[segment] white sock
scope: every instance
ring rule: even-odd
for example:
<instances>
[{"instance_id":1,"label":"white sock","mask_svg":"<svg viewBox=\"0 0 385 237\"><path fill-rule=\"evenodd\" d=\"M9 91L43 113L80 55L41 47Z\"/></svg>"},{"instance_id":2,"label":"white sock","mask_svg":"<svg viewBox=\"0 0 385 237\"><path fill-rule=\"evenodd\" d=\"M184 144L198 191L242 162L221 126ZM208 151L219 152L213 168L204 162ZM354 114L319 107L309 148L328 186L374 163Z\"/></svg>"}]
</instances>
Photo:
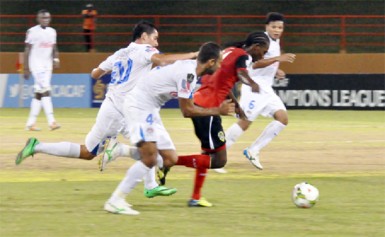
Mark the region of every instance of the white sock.
<instances>
[{"instance_id":1,"label":"white sock","mask_svg":"<svg viewBox=\"0 0 385 237\"><path fill-rule=\"evenodd\" d=\"M41 101L36 99L37 98L33 98L31 102L31 105L29 117L27 122L26 126L30 126L34 125L36 121L41 109Z\"/></svg>"},{"instance_id":2,"label":"white sock","mask_svg":"<svg viewBox=\"0 0 385 237\"><path fill-rule=\"evenodd\" d=\"M244 132L242 128L237 124L239 123L235 123L227 129L225 133L226 135L226 148L229 149L236 141Z\"/></svg>"},{"instance_id":3,"label":"white sock","mask_svg":"<svg viewBox=\"0 0 385 237\"><path fill-rule=\"evenodd\" d=\"M159 168L163 168L163 162L164 162L162 157L158 152L157 159L157 165Z\"/></svg>"},{"instance_id":4,"label":"white sock","mask_svg":"<svg viewBox=\"0 0 385 237\"><path fill-rule=\"evenodd\" d=\"M262 133L254 142L250 147L249 149L253 152L258 152L269 143L270 143L272 139L280 133L280 132L287 126L278 121L274 120L266 126L266 127Z\"/></svg>"},{"instance_id":5,"label":"white sock","mask_svg":"<svg viewBox=\"0 0 385 237\"><path fill-rule=\"evenodd\" d=\"M158 186L159 186L157 182L156 183L155 171L156 173L155 167L152 167L149 172L145 175L144 180L144 187L147 189L152 189Z\"/></svg>"},{"instance_id":6,"label":"white sock","mask_svg":"<svg viewBox=\"0 0 385 237\"><path fill-rule=\"evenodd\" d=\"M53 122L55 122L54 114L53 113L53 109L52 100L50 96L46 97L42 97L41 99L42 105L44 109L48 122L49 125L52 125Z\"/></svg>"},{"instance_id":7,"label":"white sock","mask_svg":"<svg viewBox=\"0 0 385 237\"><path fill-rule=\"evenodd\" d=\"M151 169L146 166L142 161L137 161L129 168L124 178L113 193L110 199L111 201L115 201L117 199L121 198L125 199L126 197L135 187Z\"/></svg>"},{"instance_id":8,"label":"white sock","mask_svg":"<svg viewBox=\"0 0 385 237\"><path fill-rule=\"evenodd\" d=\"M40 143L35 146L35 153L41 153L64 157L75 158L79 158L80 154L80 145L75 143L65 142L61 142L57 143Z\"/></svg>"}]
</instances>

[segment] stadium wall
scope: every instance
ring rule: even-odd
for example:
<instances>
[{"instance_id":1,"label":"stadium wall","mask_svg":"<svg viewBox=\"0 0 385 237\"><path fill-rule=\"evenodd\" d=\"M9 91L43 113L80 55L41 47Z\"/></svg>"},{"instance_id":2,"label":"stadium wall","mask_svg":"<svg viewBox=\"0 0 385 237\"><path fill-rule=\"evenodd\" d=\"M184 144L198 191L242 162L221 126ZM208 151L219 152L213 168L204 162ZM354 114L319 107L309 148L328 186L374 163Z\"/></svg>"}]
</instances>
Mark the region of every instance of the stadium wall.
<instances>
[{"instance_id":1,"label":"stadium wall","mask_svg":"<svg viewBox=\"0 0 385 237\"><path fill-rule=\"evenodd\" d=\"M296 62L292 64L281 64L282 68L288 74L287 78L275 82L274 88L288 108L303 109L348 109L367 110L371 109L380 110L385 110L385 54L298 54ZM89 76L90 71L107 57L109 53L60 53L61 68L54 71L53 80L53 89L55 107L98 107L103 99L109 77L109 75L99 80L92 80ZM19 80L21 76L16 73L16 66L19 57L18 53L0 53L0 107L9 107L28 106L32 93L32 80L27 81L20 90ZM172 101L166 107L178 107L176 101ZM24 93L22 103L17 99L21 91Z\"/></svg>"}]
</instances>

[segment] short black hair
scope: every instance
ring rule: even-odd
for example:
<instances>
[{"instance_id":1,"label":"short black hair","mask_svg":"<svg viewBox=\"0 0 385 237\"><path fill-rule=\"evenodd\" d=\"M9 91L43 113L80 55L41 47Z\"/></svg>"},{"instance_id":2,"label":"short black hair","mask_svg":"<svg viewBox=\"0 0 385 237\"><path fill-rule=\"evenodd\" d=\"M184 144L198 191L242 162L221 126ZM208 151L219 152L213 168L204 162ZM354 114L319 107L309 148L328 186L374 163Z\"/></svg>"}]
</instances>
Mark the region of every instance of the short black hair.
<instances>
[{"instance_id":1,"label":"short black hair","mask_svg":"<svg viewBox=\"0 0 385 237\"><path fill-rule=\"evenodd\" d=\"M200 47L197 59L199 63L206 63L208 60L213 59L218 60L220 56L221 50L221 48L217 43L213 42L206 42Z\"/></svg>"},{"instance_id":2,"label":"short black hair","mask_svg":"<svg viewBox=\"0 0 385 237\"><path fill-rule=\"evenodd\" d=\"M37 14L37 15L47 13L49 13L49 11L45 9L42 9L38 11Z\"/></svg>"},{"instance_id":3,"label":"short black hair","mask_svg":"<svg viewBox=\"0 0 385 237\"><path fill-rule=\"evenodd\" d=\"M157 29L155 25L147 21L143 20L140 20L134 27L132 33L133 41L141 37L141 36L144 32L148 34L152 34Z\"/></svg>"},{"instance_id":4,"label":"short black hair","mask_svg":"<svg viewBox=\"0 0 385 237\"><path fill-rule=\"evenodd\" d=\"M283 21L285 23L286 20L285 19L284 15L280 13L276 12L271 12L266 15L265 24L268 24L273 21Z\"/></svg>"}]
</instances>

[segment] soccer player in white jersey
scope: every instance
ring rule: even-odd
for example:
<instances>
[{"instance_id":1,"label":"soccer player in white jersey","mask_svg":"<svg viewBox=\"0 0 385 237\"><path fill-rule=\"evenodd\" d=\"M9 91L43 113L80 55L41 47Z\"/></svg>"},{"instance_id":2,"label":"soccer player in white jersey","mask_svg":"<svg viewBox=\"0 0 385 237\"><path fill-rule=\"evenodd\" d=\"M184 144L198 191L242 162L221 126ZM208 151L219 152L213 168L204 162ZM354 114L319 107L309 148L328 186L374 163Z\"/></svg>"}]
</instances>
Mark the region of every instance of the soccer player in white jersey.
<instances>
[{"instance_id":1,"label":"soccer player in white jersey","mask_svg":"<svg viewBox=\"0 0 385 237\"><path fill-rule=\"evenodd\" d=\"M180 109L185 117L212 115L226 115L234 112L235 106L228 101L223 102L220 107L208 108L199 107L194 104L192 98L192 92L196 84L197 78L205 74L214 72L219 66L222 59L219 45L210 42L203 45L200 49L197 60L184 60L178 61L171 65L158 69L154 69L140 80L135 88L126 96L124 108L124 113L127 129L129 132L131 143L137 145L141 159L131 166L127 172L125 177L118 186L104 206L105 211L119 214L138 215L138 211L132 209L130 204L125 201L126 197L146 174L156 165L158 152L162 157L165 166L169 167L173 165L177 162L178 157L173 143L161 120L159 113L162 105L173 98L178 98Z\"/></svg>"},{"instance_id":2,"label":"soccer player in white jersey","mask_svg":"<svg viewBox=\"0 0 385 237\"><path fill-rule=\"evenodd\" d=\"M52 101L50 93L51 89L51 79L53 67L58 68L59 66L59 54L56 42L57 33L55 29L49 27L51 16L49 12L43 9L37 12L37 20L39 24L28 29L25 41L24 64L24 78L29 79L31 73L34 79L34 93L35 97L32 99L29 117L26 126L26 130L33 131L40 131L41 129L35 126L35 123L42 107L45 112L50 130L55 130L61 127L56 122L54 117Z\"/></svg>"},{"instance_id":3,"label":"soccer player in white jersey","mask_svg":"<svg viewBox=\"0 0 385 237\"><path fill-rule=\"evenodd\" d=\"M294 62L296 55L291 53L281 54L280 43L280 38L284 30L285 17L280 13L272 12L267 14L265 24L266 34L268 35L270 42L269 48L263 59L257 61L250 66L249 70L249 74L254 81L260 86L260 93L252 93L251 88L246 85L242 84L240 104L247 118L239 120L227 129L226 133L226 145L229 149L236 141L249 127L254 120L260 115L267 117L273 117L275 120L268 124L260 136L247 148L243 152L246 158L257 168L261 170L264 169L259 160L259 156L260 150L264 147L288 125L288 117L286 109L282 101L274 92L272 88L274 78L281 79L285 78L285 73L279 69L279 62ZM219 172L224 173L222 168Z\"/></svg>"},{"instance_id":4,"label":"soccer player in white jersey","mask_svg":"<svg viewBox=\"0 0 385 237\"><path fill-rule=\"evenodd\" d=\"M99 78L106 73L111 72L111 80L106 97L99 110L95 123L85 139L85 145L68 142L50 143L41 143L35 138L30 138L27 142L25 146L17 156L16 161L17 165L21 163L24 159L37 153L42 153L56 156L91 160L103 150L103 146L107 138L116 136L120 133L125 134L123 114L123 104L125 96L134 88L137 82L145 73L150 71L153 66L163 66L181 59L188 59L197 57L197 52L181 54L160 54L156 48L158 45L158 32L156 27L152 24L145 21L141 21L133 28L133 40L128 47L119 50L102 62L91 74L93 78ZM168 189L162 186L158 186L155 180L155 168L152 173L145 180L145 196L150 197L161 195L170 195L170 190L175 193L175 189ZM134 159L137 152L137 147L124 146ZM137 160L140 157L136 156Z\"/></svg>"}]
</instances>

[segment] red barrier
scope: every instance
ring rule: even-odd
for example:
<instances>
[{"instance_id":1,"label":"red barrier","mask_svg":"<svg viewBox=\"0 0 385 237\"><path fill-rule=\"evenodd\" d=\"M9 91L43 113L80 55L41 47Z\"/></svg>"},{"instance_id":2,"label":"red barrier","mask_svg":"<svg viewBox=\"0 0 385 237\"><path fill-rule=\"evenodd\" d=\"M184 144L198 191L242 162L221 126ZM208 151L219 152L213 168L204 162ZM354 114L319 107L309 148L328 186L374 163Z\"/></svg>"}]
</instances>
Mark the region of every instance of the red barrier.
<instances>
[{"instance_id":1,"label":"red barrier","mask_svg":"<svg viewBox=\"0 0 385 237\"><path fill-rule=\"evenodd\" d=\"M264 30L263 15L100 15L98 18L96 31L93 35L95 39L94 44L98 46L115 45L123 46L127 44L134 24L140 19L146 19L155 23L160 30L162 45L179 45L183 46L198 45L203 41L212 40L221 43L230 39L236 40L241 39L250 31L258 29ZM385 30L385 15L286 15L287 25L282 42L285 46L322 47L338 47L340 52L345 52L349 47L356 46L376 47L382 53L385 46ZM0 15L0 49L6 51L8 45L23 45L25 30L35 24L36 15ZM84 34L81 29L82 15L53 15L52 25L58 32L58 45L84 45L82 38ZM184 37L189 37L189 41L177 39L173 36Z\"/></svg>"}]
</instances>

